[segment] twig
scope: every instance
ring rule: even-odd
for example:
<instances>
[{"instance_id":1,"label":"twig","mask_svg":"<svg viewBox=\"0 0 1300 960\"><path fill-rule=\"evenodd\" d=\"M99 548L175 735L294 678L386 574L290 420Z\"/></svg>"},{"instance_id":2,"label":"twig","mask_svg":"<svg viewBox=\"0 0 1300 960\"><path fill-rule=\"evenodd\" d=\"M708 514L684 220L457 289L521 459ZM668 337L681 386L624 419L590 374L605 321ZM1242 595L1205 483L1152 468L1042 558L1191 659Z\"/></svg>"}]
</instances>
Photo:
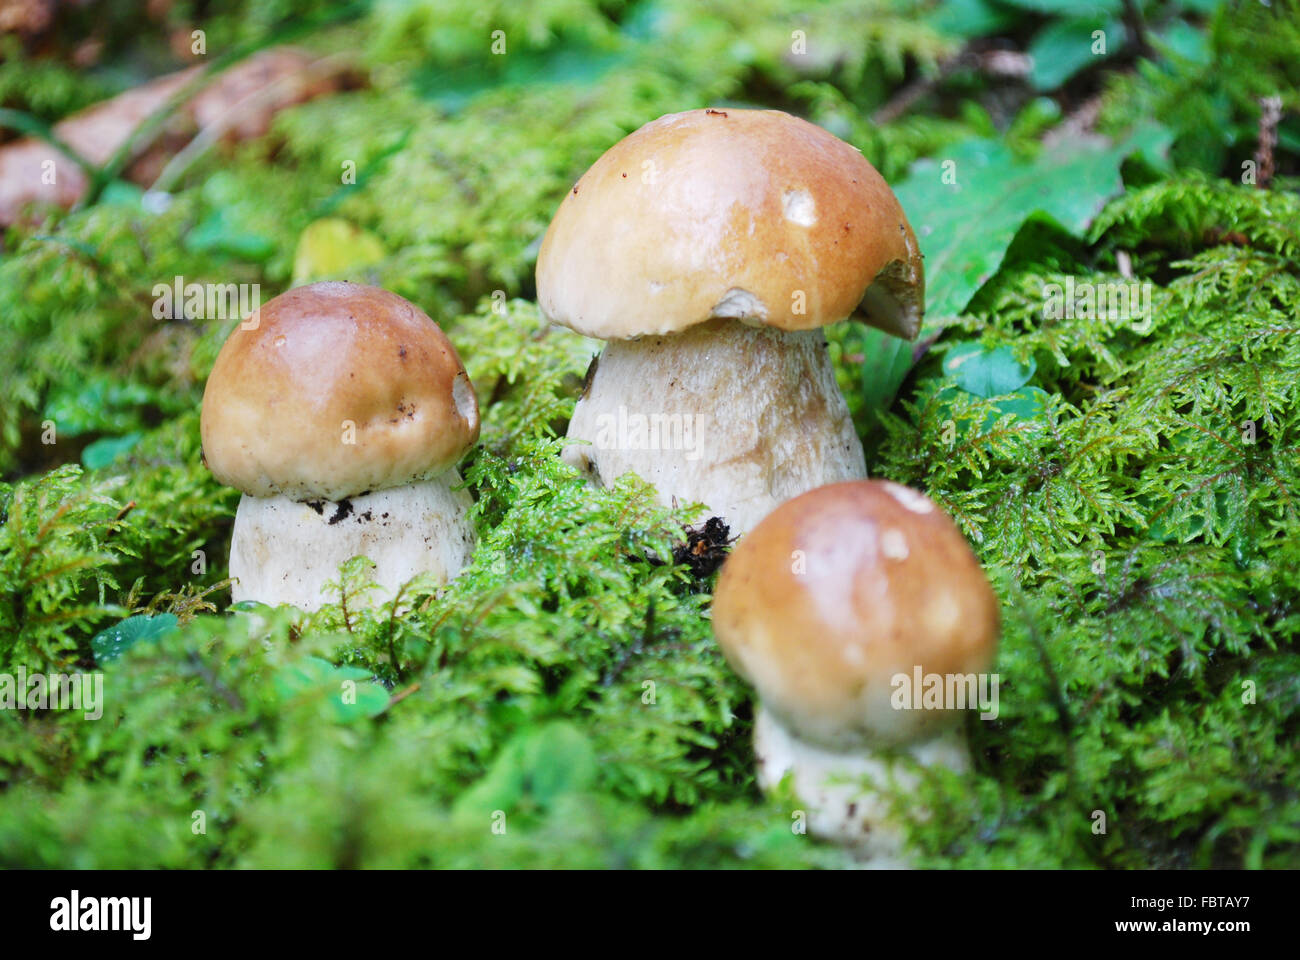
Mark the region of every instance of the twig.
<instances>
[{"instance_id":1,"label":"twig","mask_svg":"<svg viewBox=\"0 0 1300 960\"><path fill-rule=\"evenodd\" d=\"M1012 51L998 50L979 52L967 47L958 53L940 62L936 71L905 86L871 116L871 122L876 125L883 125L898 118L960 68L973 68L994 76L1025 76L1029 70L1029 59L1026 55Z\"/></svg>"},{"instance_id":2,"label":"twig","mask_svg":"<svg viewBox=\"0 0 1300 960\"><path fill-rule=\"evenodd\" d=\"M949 77L958 67L967 62L967 52L964 50L956 55L940 62L935 73L920 78L902 88L871 116L871 122L876 125L884 125L896 119L908 110L915 103Z\"/></svg>"},{"instance_id":3,"label":"twig","mask_svg":"<svg viewBox=\"0 0 1300 960\"><path fill-rule=\"evenodd\" d=\"M384 710L388 710L421 688L421 682L415 682L392 696Z\"/></svg>"},{"instance_id":4,"label":"twig","mask_svg":"<svg viewBox=\"0 0 1300 960\"><path fill-rule=\"evenodd\" d=\"M1282 101L1280 96L1274 95L1259 99L1261 110L1258 131L1258 144L1255 154L1257 188L1266 188L1273 179L1275 172L1275 162L1274 153L1277 143Z\"/></svg>"},{"instance_id":5,"label":"twig","mask_svg":"<svg viewBox=\"0 0 1300 960\"><path fill-rule=\"evenodd\" d=\"M137 501L133 500L123 506L109 523L109 528L105 536L105 540L111 539L117 531L116 525L122 521L137 505Z\"/></svg>"}]
</instances>

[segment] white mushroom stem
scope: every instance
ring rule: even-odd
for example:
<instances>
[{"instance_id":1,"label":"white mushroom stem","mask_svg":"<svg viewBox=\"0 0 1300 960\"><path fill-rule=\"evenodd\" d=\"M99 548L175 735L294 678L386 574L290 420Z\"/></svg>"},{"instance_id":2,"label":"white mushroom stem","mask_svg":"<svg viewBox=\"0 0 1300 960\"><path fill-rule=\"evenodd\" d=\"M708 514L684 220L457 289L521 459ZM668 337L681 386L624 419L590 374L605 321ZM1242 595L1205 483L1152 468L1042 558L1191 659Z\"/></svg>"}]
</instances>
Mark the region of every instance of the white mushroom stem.
<instances>
[{"instance_id":1,"label":"white mushroom stem","mask_svg":"<svg viewBox=\"0 0 1300 960\"><path fill-rule=\"evenodd\" d=\"M461 482L454 468L435 479L377 491L338 502L322 501L297 502L283 496L264 498L245 495L240 502L235 521L230 556L233 601L252 600L272 605L289 604L310 611L338 599L337 590L326 590L326 583L339 580L339 565L361 554L375 563L374 579L379 589L366 595L364 603L390 601L401 585L426 572L447 583L469 562L476 538L467 514L473 500L467 491L451 489Z\"/></svg>"},{"instance_id":2,"label":"white mushroom stem","mask_svg":"<svg viewBox=\"0 0 1300 960\"><path fill-rule=\"evenodd\" d=\"M610 342L599 358L570 424L568 438L589 443L567 446L563 458L600 483L609 484L623 474L633 472L654 486L665 505L699 502L727 521L734 536L747 532L781 502L824 484L866 477L865 455L838 385L821 330L790 332L720 318L679 333Z\"/></svg>"},{"instance_id":3,"label":"white mushroom stem","mask_svg":"<svg viewBox=\"0 0 1300 960\"><path fill-rule=\"evenodd\" d=\"M774 790L789 773L793 792L805 808L809 833L846 845L869 868L902 868L908 865L903 853L905 836L902 826L890 817L889 798L879 791L891 789L908 793L921 779L912 766L868 749L846 752L831 751L795 737L771 712L760 706L756 713L754 736L758 784L766 791ZM932 737L894 748L894 756L903 755L924 767L941 766L962 774L970 768L969 752L963 727L953 725ZM925 817L924 811L912 815Z\"/></svg>"}]
</instances>

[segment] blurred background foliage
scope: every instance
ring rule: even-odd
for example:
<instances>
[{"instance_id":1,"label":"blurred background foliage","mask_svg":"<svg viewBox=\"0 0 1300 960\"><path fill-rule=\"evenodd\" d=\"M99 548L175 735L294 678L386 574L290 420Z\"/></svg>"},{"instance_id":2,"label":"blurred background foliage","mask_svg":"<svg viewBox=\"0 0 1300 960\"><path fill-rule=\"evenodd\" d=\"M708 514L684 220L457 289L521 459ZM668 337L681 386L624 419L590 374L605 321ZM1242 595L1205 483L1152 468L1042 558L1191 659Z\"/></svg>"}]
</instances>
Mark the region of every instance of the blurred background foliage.
<instances>
[{"instance_id":1,"label":"blurred background foliage","mask_svg":"<svg viewBox=\"0 0 1300 960\"><path fill-rule=\"evenodd\" d=\"M1300 521L1296 514L1300 393L1300 12L1291 1L1046 0L608 0L213 3L25 0L0 6L0 104L34 130L173 69L289 41L347 72L337 90L278 113L266 134L194 152L160 190L120 181L74 210L32 209L6 229L0 272L0 672L104 669L106 715L0 710L0 863L13 866L845 866L843 853L791 832L791 803L763 798L752 784L751 694L720 659L707 621L710 581L664 558L700 509L662 510L635 480L591 491L555 457L594 343L547 325L534 304L532 270L540 238L561 196L608 146L659 114L706 106L770 106L808 117L859 148L896 187L927 255L932 304L922 344L902 344L845 323L828 331L838 375L867 446L869 471L924 489L951 512L971 540L1004 602L1002 716L972 725L976 774L928 778L921 800L939 814L912 826L914 855L927 866L1300 866ZM468 366L484 412L483 441L464 464L481 542L472 566L443 592L418 583L385 609L346 603L367 589L363 564L340 572L340 603L313 614L229 607L223 571L237 494L216 484L200 463L198 412L204 379L235 319L155 318L153 286L180 276L197 283L260 283L263 297L328 276L379 284L414 300L446 329ZM1138 321L1045 318L1043 289L1063 281L1153 284L1152 310ZM1280 97L1270 185L1242 181L1259 148L1263 97ZM207 55L192 55L193 29L204 30ZM360 686L356 704L340 703L343 683ZM956 160L957 183L942 182L943 160Z\"/></svg>"}]
</instances>

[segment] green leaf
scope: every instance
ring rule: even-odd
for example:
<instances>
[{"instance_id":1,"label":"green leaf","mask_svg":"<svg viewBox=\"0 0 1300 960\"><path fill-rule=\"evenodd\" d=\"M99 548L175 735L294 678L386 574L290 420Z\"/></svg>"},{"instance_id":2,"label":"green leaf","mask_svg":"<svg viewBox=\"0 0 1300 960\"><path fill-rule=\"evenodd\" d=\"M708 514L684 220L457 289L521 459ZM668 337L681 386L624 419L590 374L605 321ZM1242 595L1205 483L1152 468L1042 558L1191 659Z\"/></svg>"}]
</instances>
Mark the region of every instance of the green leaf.
<instances>
[{"instance_id":1,"label":"green leaf","mask_svg":"<svg viewBox=\"0 0 1300 960\"><path fill-rule=\"evenodd\" d=\"M184 247L192 253L218 253L253 262L261 262L270 258L276 250L274 241L262 234L256 226L256 216L248 206L249 202L237 178L224 172L219 172L209 178L202 189L202 198L209 211L206 217L184 237Z\"/></svg>"},{"instance_id":2,"label":"green leaf","mask_svg":"<svg viewBox=\"0 0 1300 960\"><path fill-rule=\"evenodd\" d=\"M524 795L524 755L525 743L523 735L517 735L502 750L488 772L457 798L452 809L454 818L461 823L487 823L496 810L511 812L517 810Z\"/></svg>"},{"instance_id":3,"label":"green leaf","mask_svg":"<svg viewBox=\"0 0 1300 960\"><path fill-rule=\"evenodd\" d=\"M993 429L1001 419L1009 414L1015 417L1017 421L1044 421L1050 395L1041 388L1034 386L1025 386L1004 395L988 399L977 407L976 416L955 414L956 401L962 396L962 391L956 387L945 387L936 394L935 401L940 421L952 420L956 430L956 436L964 440L974 435L986 434Z\"/></svg>"},{"instance_id":4,"label":"green leaf","mask_svg":"<svg viewBox=\"0 0 1300 960\"><path fill-rule=\"evenodd\" d=\"M1004 0L1008 5L1044 14L1063 15L1076 17L1091 16L1120 13L1123 6L1123 0Z\"/></svg>"},{"instance_id":5,"label":"green leaf","mask_svg":"<svg viewBox=\"0 0 1300 960\"><path fill-rule=\"evenodd\" d=\"M584 44L554 46L546 50L521 50L504 57L481 60L419 72L412 79L417 92L450 113L460 112L477 95L502 86L526 87L559 84L595 87L606 74L630 61L631 51L610 51L594 49ZM496 67L496 61L505 61L502 67Z\"/></svg>"},{"instance_id":6,"label":"green leaf","mask_svg":"<svg viewBox=\"0 0 1300 960\"><path fill-rule=\"evenodd\" d=\"M874 328L852 322L841 335L842 351L840 365L859 381L860 387L850 392L858 406L853 412L858 423L864 429L870 429L876 423L875 412L888 409L913 362L913 344Z\"/></svg>"},{"instance_id":7,"label":"green leaf","mask_svg":"<svg viewBox=\"0 0 1300 960\"><path fill-rule=\"evenodd\" d=\"M1061 109L1059 103L1051 97L1039 96L1028 102L1015 117L1006 133L1006 139L1023 155L1035 157L1041 148L1040 137L1061 119Z\"/></svg>"},{"instance_id":8,"label":"green leaf","mask_svg":"<svg viewBox=\"0 0 1300 960\"><path fill-rule=\"evenodd\" d=\"M919 161L895 191L917 235L925 259L928 327L962 312L976 291L996 273L1007 249L1024 220L1038 211L1074 234L1084 230L1110 197L1122 188L1118 169L1125 157L1138 150L1159 154L1167 148L1172 136L1163 126L1148 122L1119 144L1105 146L1092 140L1060 143L1031 162L1019 160L1005 144L991 139L966 140L942 156Z\"/></svg>"},{"instance_id":9,"label":"green leaf","mask_svg":"<svg viewBox=\"0 0 1300 960\"><path fill-rule=\"evenodd\" d=\"M1004 31L1014 25L1021 15L1015 11L988 0L952 0L937 6L928 16L929 25L942 33L967 38L987 36Z\"/></svg>"},{"instance_id":10,"label":"green leaf","mask_svg":"<svg viewBox=\"0 0 1300 960\"><path fill-rule=\"evenodd\" d=\"M1212 55L1209 40L1205 32L1197 29L1182 19L1175 21L1156 35L1156 46L1194 64L1205 65L1211 61Z\"/></svg>"},{"instance_id":11,"label":"green leaf","mask_svg":"<svg viewBox=\"0 0 1300 960\"><path fill-rule=\"evenodd\" d=\"M262 602L251 600L243 600L231 604L228 609L233 612L265 615L273 612L274 608Z\"/></svg>"},{"instance_id":12,"label":"green leaf","mask_svg":"<svg viewBox=\"0 0 1300 960\"><path fill-rule=\"evenodd\" d=\"M987 433L995 427L999 420L1009 414L1015 417L1017 421L1033 420L1043 420L1049 400L1049 394L1037 386L1026 386L993 400L980 426L982 432Z\"/></svg>"},{"instance_id":13,"label":"green leaf","mask_svg":"<svg viewBox=\"0 0 1300 960\"><path fill-rule=\"evenodd\" d=\"M186 250L195 253L221 253L240 259L255 262L265 261L275 252L274 241L248 229L239 213L218 209L213 212L186 235L184 243Z\"/></svg>"},{"instance_id":14,"label":"green leaf","mask_svg":"<svg viewBox=\"0 0 1300 960\"><path fill-rule=\"evenodd\" d=\"M970 393L986 398L1009 394L1026 384L1036 371L1036 365L1032 359L1026 364L1019 362L1009 347L1003 346L990 350L977 343L956 345L948 354L943 365L945 372L954 379L958 386Z\"/></svg>"},{"instance_id":15,"label":"green leaf","mask_svg":"<svg viewBox=\"0 0 1300 960\"><path fill-rule=\"evenodd\" d=\"M119 659L126 651L142 640L155 641L178 628L178 618L169 612L155 615L134 615L96 634L91 641L91 648L97 663L101 666Z\"/></svg>"},{"instance_id":16,"label":"green leaf","mask_svg":"<svg viewBox=\"0 0 1300 960\"><path fill-rule=\"evenodd\" d=\"M92 442L82 452L81 459L84 466L90 470L100 469L108 466L137 445L143 436L141 432L133 432L123 436L105 438Z\"/></svg>"},{"instance_id":17,"label":"green leaf","mask_svg":"<svg viewBox=\"0 0 1300 960\"><path fill-rule=\"evenodd\" d=\"M310 656L282 668L275 674L275 690L283 703L327 696L334 707L336 718L341 722L348 723L375 716L386 708L390 697L387 690L379 684L367 681L371 674L363 669L352 667L336 667L327 660Z\"/></svg>"},{"instance_id":18,"label":"green leaf","mask_svg":"<svg viewBox=\"0 0 1300 960\"><path fill-rule=\"evenodd\" d=\"M1045 390L1035 386L1025 386L995 400L995 413L985 422L984 429L989 429L1002 415L1011 414L1020 419L1038 419L1043 415L1047 407L1049 395Z\"/></svg>"},{"instance_id":19,"label":"green leaf","mask_svg":"<svg viewBox=\"0 0 1300 960\"><path fill-rule=\"evenodd\" d=\"M1031 84L1038 90L1050 90L1059 87L1081 70L1117 52L1123 41L1124 29L1121 21L1096 18L1076 18L1049 23L1034 38L1027 51L1033 61L1029 76ZM1094 32L1100 29L1105 33L1106 53L1094 53Z\"/></svg>"},{"instance_id":20,"label":"green leaf","mask_svg":"<svg viewBox=\"0 0 1300 960\"><path fill-rule=\"evenodd\" d=\"M457 799L453 809L454 815L462 822L485 822L497 809L509 813L550 808L562 797L584 792L594 784L599 769L596 754L587 736L570 722L558 721L516 734L504 747L487 773Z\"/></svg>"},{"instance_id":21,"label":"green leaf","mask_svg":"<svg viewBox=\"0 0 1300 960\"><path fill-rule=\"evenodd\" d=\"M345 220L337 218L323 218L310 223L300 235L295 252L291 285L298 286L321 279L349 276L366 267L382 261L386 256L385 248L378 237Z\"/></svg>"},{"instance_id":22,"label":"green leaf","mask_svg":"<svg viewBox=\"0 0 1300 960\"><path fill-rule=\"evenodd\" d=\"M135 208L140 208L144 192L139 186L122 180L113 180L105 186L100 196L99 203L105 205L114 205Z\"/></svg>"},{"instance_id":23,"label":"green leaf","mask_svg":"<svg viewBox=\"0 0 1300 960\"><path fill-rule=\"evenodd\" d=\"M597 758L589 740L579 728L567 722L553 722L539 729L528 739L524 755L526 786L531 795L545 807L562 795L584 791L595 782L597 774Z\"/></svg>"}]
</instances>

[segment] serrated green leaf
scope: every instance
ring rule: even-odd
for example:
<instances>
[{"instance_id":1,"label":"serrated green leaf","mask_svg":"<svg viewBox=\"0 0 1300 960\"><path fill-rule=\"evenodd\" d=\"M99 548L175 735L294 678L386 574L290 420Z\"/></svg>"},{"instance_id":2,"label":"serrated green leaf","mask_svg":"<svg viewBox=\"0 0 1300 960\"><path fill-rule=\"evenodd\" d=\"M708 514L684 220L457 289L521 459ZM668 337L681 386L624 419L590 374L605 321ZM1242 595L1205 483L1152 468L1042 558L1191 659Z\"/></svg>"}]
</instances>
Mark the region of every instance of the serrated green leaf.
<instances>
[{"instance_id":1,"label":"serrated green leaf","mask_svg":"<svg viewBox=\"0 0 1300 960\"><path fill-rule=\"evenodd\" d=\"M1022 223L1033 213L1049 217L1074 234L1083 231L1112 195L1122 188L1118 169L1125 157L1138 150L1159 153L1168 146L1172 135L1158 124L1146 124L1121 143L1107 146L1088 141L1063 143L1030 162L1019 160L1002 142L984 139L965 141L944 155L918 162L895 191L913 227L926 260L927 327L961 313L976 291L997 272L1007 248Z\"/></svg>"}]
</instances>

